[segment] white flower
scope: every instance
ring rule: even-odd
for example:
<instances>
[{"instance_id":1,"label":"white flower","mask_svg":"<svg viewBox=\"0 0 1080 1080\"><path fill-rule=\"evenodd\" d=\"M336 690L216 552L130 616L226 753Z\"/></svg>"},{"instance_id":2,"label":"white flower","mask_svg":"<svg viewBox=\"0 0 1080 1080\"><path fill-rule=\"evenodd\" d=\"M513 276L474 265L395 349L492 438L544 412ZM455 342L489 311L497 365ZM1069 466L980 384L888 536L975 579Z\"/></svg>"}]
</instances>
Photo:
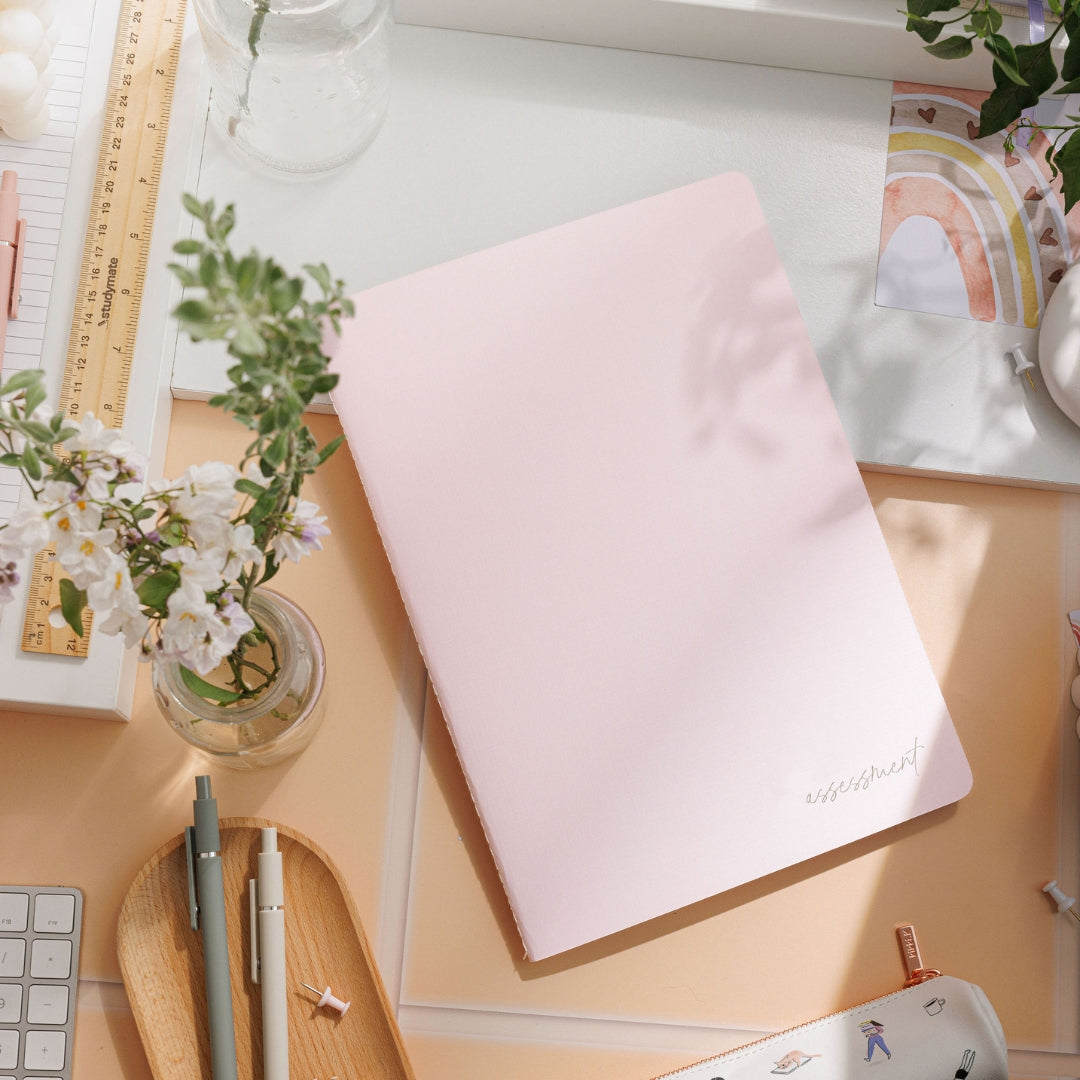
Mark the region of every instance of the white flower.
<instances>
[{"instance_id":1,"label":"white flower","mask_svg":"<svg viewBox=\"0 0 1080 1080\"><path fill-rule=\"evenodd\" d=\"M229 513L205 512L187 522L187 534L191 541L200 549L225 549L231 544L232 526Z\"/></svg>"},{"instance_id":2,"label":"white flower","mask_svg":"<svg viewBox=\"0 0 1080 1080\"><path fill-rule=\"evenodd\" d=\"M16 512L6 525L0 528L0 561L5 559L12 560L21 558L28 553L34 553L42 548L48 542L49 530L45 519L44 510L40 504L35 503Z\"/></svg>"},{"instance_id":3,"label":"white flower","mask_svg":"<svg viewBox=\"0 0 1080 1080\"><path fill-rule=\"evenodd\" d=\"M222 655L227 655L235 649L241 637L254 628L255 624L250 615L231 593L225 593L219 601L218 617L223 628L217 643L226 650Z\"/></svg>"},{"instance_id":4,"label":"white flower","mask_svg":"<svg viewBox=\"0 0 1080 1080\"><path fill-rule=\"evenodd\" d=\"M116 448L119 443L124 446L131 445L124 442L119 431L108 428L97 419L92 412L88 412L78 425L78 430L65 441L65 446L75 452L87 452L108 451Z\"/></svg>"},{"instance_id":5,"label":"white flower","mask_svg":"<svg viewBox=\"0 0 1080 1080\"><path fill-rule=\"evenodd\" d=\"M200 465L189 467L175 485L177 490L172 502L172 511L189 522L194 522L203 515L210 514L227 517L232 514L237 498L235 484L240 475L236 468L225 463L212 461Z\"/></svg>"},{"instance_id":6,"label":"white flower","mask_svg":"<svg viewBox=\"0 0 1080 1080\"><path fill-rule=\"evenodd\" d=\"M149 628L149 620L143 612L138 596L133 586L126 562L118 556L114 556L102 577L87 587L88 604L102 621L98 625L103 632L111 635L122 634L128 647L140 642Z\"/></svg>"},{"instance_id":7,"label":"white flower","mask_svg":"<svg viewBox=\"0 0 1080 1080\"><path fill-rule=\"evenodd\" d=\"M69 575L77 588L84 589L107 573L114 553L111 548L117 537L116 531L112 528L93 531L83 531L63 533L56 539L57 559Z\"/></svg>"},{"instance_id":8,"label":"white flower","mask_svg":"<svg viewBox=\"0 0 1080 1080\"><path fill-rule=\"evenodd\" d=\"M202 590L186 587L181 583L170 596L167 604L168 616L163 622L161 630L161 646L164 657L179 662L203 675L211 671L221 657L209 662L209 658L203 655L210 638L210 621L215 615L215 606L208 601Z\"/></svg>"},{"instance_id":9,"label":"white flower","mask_svg":"<svg viewBox=\"0 0 1080 1080\"><path fill-rule=\"evenodd\" d=\"M69 540L75 542L75 538L80 537L85 533L94 532L100 528L102 521L102 512L97 503L90 500L72 489L67 498L56 503L55 508L49 513L48 520L51 538L60 545ZM57 485L56 495L60 493L61 486Z\"/></svg>"},{"instance_id":10,"label":"white flower","mask_svg":"<svg viewBox=\"0 0 1080 1080\"><path fill-rule=\"evenodd\" d=\"M204 552L189 546L178 546L166 550L161 556L163 563L175 563L180 575L181 587L186 589L194 595L212 593L217 591L225 584L221 572L224 561L224 553L219 549L213 549Z\"/></svg>"},{"instance_id":11,"label":"white flower","mask_svg":"<svg viewBox=\"0 0 1080 1080\"><path fill-rule=\"evenodd\" d=\"M255 625L242 607L230 596L223 600L222 608L208 601L204 595L182 583L171 595L168 602L168 617L162 625L161 644L164 657L178 662L204 676L213 670L219 662L231 653L242 635Z\"/></svg>"},{"instance_id":12,"label":"white flower","mask_svg":"<svg viewBox=\"0 0 1080 1080\"><path fill-rule=\"evenodd\" d=\"M286 558L298 563L301 557L322 548L319 538L330 533L329 528L323 524L327 517L318 514L319 507L315 503L299 500L294 511L283 515L281 530L274 538L271 545L274 554L279 562Z\"/></svg>"},{"instance_id":13,"label":"white flower","mask_svg":"<svg viewBox=\"0 0 1080 1080\"><path fill-rule=\"evenodd\" d=\"M42 493L38 501L43 508L50 509L65 505L74 499L78 492L77 486L67 481L47 480L43 486Z\"/></svg>"},{"instance_id":14,"label":"white flower","mask_svg":"<svg viewBox=\"0 0 1080 1080\"><path fill-rule=\"evenodd\" d=\"M259 563L262 559L262 552L254 543L254 530L250 525L243 523L230 528L230 536L221 573L226 582L234 581L245 563Z\"/></svg>"}]
</instances>

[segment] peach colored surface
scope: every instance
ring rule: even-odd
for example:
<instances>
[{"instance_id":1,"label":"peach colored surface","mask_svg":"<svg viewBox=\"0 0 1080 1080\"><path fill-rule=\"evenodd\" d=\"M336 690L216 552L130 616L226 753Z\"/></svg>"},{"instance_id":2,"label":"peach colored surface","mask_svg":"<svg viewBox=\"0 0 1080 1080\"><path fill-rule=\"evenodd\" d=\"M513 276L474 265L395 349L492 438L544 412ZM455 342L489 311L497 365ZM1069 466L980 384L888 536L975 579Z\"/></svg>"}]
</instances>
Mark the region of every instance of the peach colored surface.
<instances>
[{"instance_id":1,"label":"peach colored surface","mask_svg":"<svg viewBox=\"0 0 1080 1080\"><path fill-rule=\"evenodd\" d=\"M459 771L435 709L427 717L415 831L405 833L406 891L393 888L395 809L413 802L402 773L398 685L410 633L348 454L341 453L311 487L335 528L324 553L280 574L279 588L304 603L324 633L330 664L328 716L316 741L296 762L248 776L210 767L223 815L261 815L285 822L315 838L336 861L351 889L392 995L400 992L400 1020L419 1080L645 1078L733 1044L750 1032L709 1035L705 1026L771 1029L893 989L902 976L892 925L903 918L917 924L927 962L982 985L1000 1013L1011 1047L1044 1047L1055 1040L1054 989L1060 924L1037 889L1058 868L1059 722L1063 622L1062 523L1067 496L1012 488L870 474L864 479L976 777L974 791L957 806L545 964L525 963ZM0 866L8 882L69 882L86 890L83 973L88 980L116 981L115 926L123 894L144 860L189 819L193 775L208 769L158 721L144 670L140 677L136 717L131 725L0 714ZM148 1080L149 1072L119 986L88 986L82 994L75 1043L78 1080ZM175 404L168 473L209 457L235 458L245 438L203 404ZM334 417L313 417L320 439L338 432Z\"/></svg>"}]
</instances>

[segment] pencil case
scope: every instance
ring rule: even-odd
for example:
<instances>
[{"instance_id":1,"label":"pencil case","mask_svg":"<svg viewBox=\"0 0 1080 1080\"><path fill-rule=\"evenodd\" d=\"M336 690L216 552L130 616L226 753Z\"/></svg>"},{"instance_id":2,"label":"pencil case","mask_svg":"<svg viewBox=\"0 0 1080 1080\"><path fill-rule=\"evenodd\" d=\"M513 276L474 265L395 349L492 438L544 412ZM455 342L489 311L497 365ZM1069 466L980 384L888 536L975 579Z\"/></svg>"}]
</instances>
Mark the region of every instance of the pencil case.
<instances>
[{"instance_id":1,"label":"pencil case","mask_svg":"<svg viewBox=\"0 0 1080 1080\"><path fill-rule=\"evenodd\" d=\"M906 1080L1008 1080L1007 1050L1001 1025L983 990L970 983L921 966L921 961L909 967L909 979L901 990L787 1030L663 1075L655 1080L756 1080L798 1072L801 1080ZM903 950L910 927L898 928ZM918 954L912 931L909 940Z\"/></svg>"}]
</instances>

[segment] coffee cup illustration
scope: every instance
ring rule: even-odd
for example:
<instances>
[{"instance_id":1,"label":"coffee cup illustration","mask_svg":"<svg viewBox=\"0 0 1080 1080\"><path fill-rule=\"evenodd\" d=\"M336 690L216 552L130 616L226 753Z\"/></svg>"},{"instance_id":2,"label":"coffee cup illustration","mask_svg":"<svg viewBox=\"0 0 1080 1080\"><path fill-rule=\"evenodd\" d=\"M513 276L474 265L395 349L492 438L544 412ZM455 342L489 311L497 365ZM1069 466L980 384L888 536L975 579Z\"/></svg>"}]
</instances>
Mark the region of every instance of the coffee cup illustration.
<instances>
[{"instance_id":1,"label":"coffee cup illustration","mask_svg":"<svg viewBox=\"0 0 1080 1080\"><path fill-rule=\"evenodd\" d=\"M936 1015L941 1012L945 1004L945 1000L939 997L935 997L924 1003L924 1010L930 1015Z\"/></svg>"}]
</instances>

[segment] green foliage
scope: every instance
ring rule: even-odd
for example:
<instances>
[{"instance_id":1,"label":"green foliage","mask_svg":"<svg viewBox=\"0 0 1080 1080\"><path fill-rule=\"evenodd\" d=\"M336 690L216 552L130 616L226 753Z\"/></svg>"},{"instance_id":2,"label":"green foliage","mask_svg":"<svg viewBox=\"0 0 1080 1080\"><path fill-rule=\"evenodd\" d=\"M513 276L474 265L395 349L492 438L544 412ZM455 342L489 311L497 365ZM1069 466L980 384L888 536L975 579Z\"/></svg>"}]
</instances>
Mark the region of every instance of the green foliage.
<instances>
[{"instance_id":1,"label":"green foliage","mask_svg":"<svg viewBox=\"0 0 1080 1080\"><path fill-rule=\"evenodd\" d=\"M972 54L975 43L980 41L991 57L994 89L982 106L980 115L979 138L1006 130L1006 149L1013 149L1016 132L1024 127L1043 131L1050 144L1046 157L1054 176L1061 173L1066 214L1080 198L1080 139L1074 138L1080 126L1080 117L1068 117L1068 124L1040 125L1021 115L1047 95L1061 96L1080 91L1080 0L1049 0L1050 13L1057 17L1042 43L1013 45L1001 32L1004 16L991 0L975 0L973 7L961 9L961 0L910 0L908 8L900 13L907 17L906 29L924 40L926 51L941 59L958 59ZM1053 40L1064 30L1068 40L1059 73L1052 49ZM940 37L946 27L963 22L962 32Z\"/></svg>"},{"instance_id":2,"label":"green foliage","mask_svg":"<svg viewBox=\"0 0 1080 1080\"><path fill-rule=\"evenodd\" d=\"M316 395L331 391L339 378L328 370L329 358L322 349L326 332L340 333L342 319L354 314L343 281L333 278L325 264L303 266L306 277L290 276L277 262L254 251L239 256L228 243L236 218L231 204L218 213L213 200L203 203L185 194L184 206L201 225L205 237L185 239L174 245L174 251L188 260L169 267L188 292L173 313L192 340L222 340L235 363L226 370L230 388L209 401L255 433L240 465L241 471L254 462L260 480L245 476L236 482L236 490L249 500L242 517L253 529L255 544L265 555L254 573L240 573L241 601L246 610L252 590L277 574L278 564L270 546L300 494L302 483L342 444L341 436L320 448L302 416ZM306 284L313 285L318 295L312 300L306 294Z\"/></svg>"},{"instance_id":3,"label":"green foliage","mask_svg":"<svg viewBox=\"0 0 1080 1080\"><path fill-rule=\"evenodd\" d=\"M87 600L85 591L77 588L68 578L60 578L59 586L62 616L78 637L83 637L83 626L82 613L86 606Z\"/></svg>"}]
</instances>

